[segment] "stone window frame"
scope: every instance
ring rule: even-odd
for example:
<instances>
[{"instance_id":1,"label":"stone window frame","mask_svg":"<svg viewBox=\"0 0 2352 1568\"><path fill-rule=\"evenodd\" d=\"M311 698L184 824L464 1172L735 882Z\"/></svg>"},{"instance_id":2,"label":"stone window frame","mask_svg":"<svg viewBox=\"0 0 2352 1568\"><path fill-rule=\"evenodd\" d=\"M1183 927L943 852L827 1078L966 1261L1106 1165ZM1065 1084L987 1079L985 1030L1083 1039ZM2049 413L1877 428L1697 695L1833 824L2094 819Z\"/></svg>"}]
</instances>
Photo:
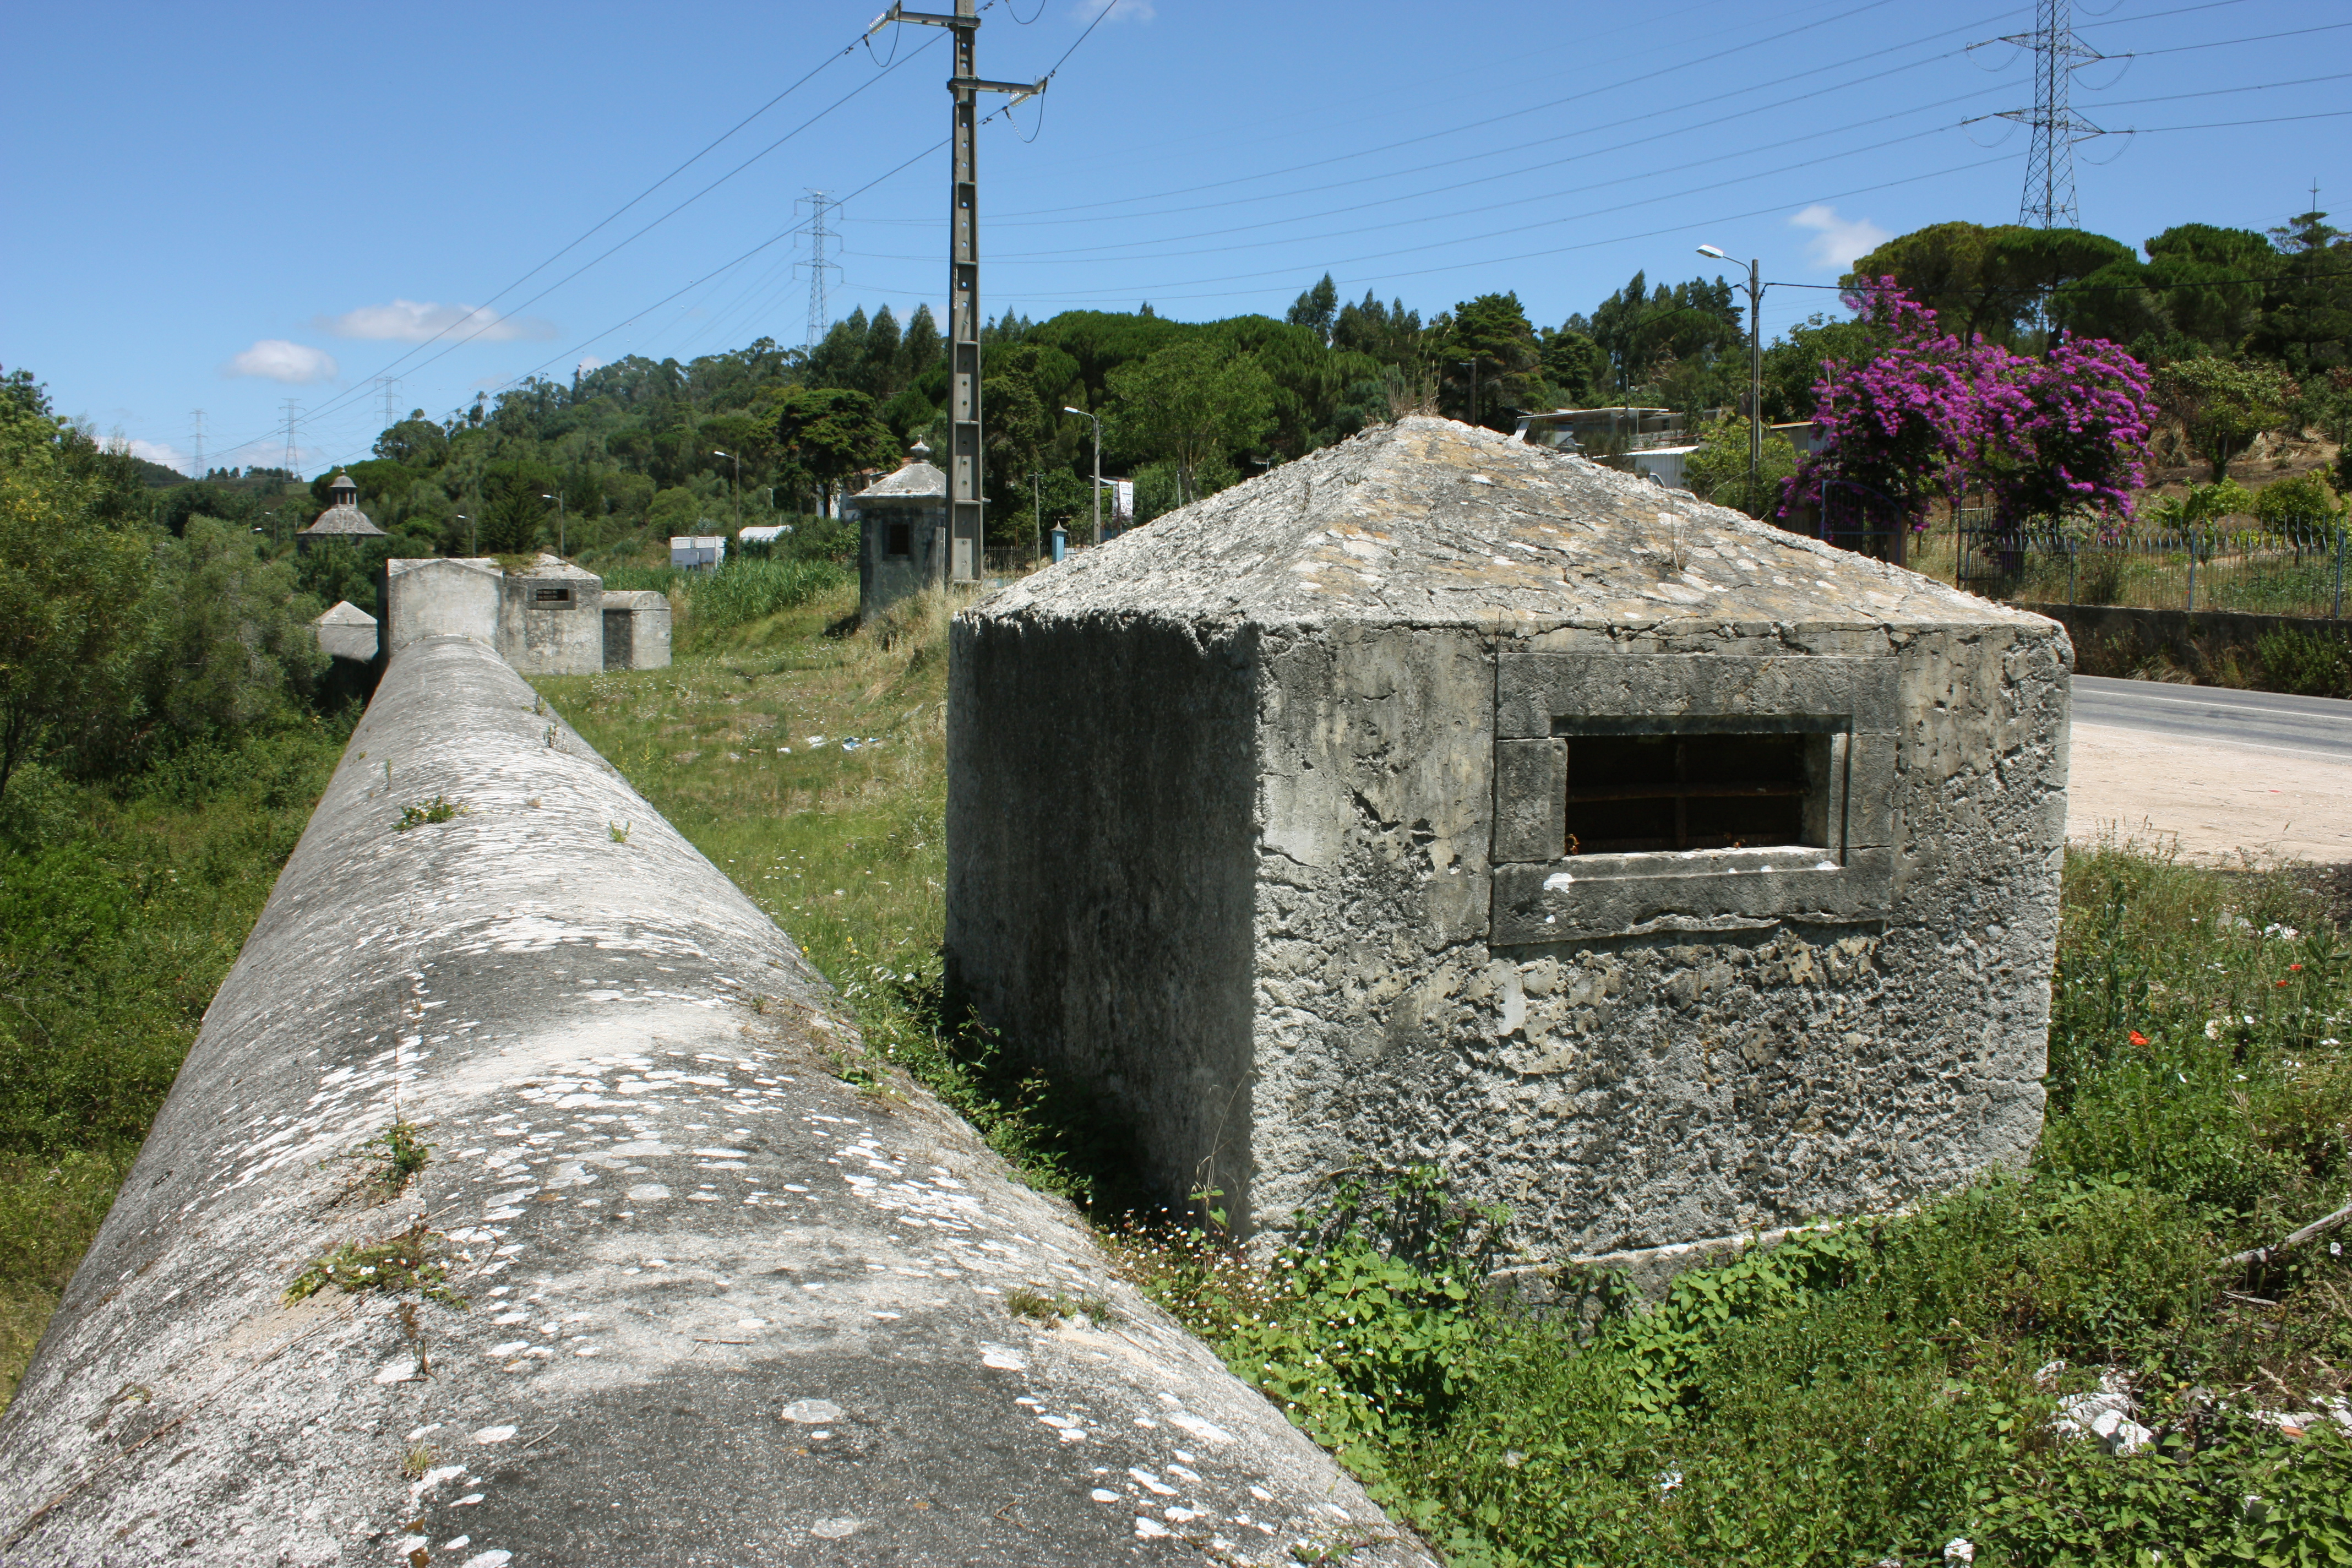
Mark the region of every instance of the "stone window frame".
<instances>
[{"instance_id":1,"label":"stone window frame","mask_svg":"<svg viewBox=\"0 0 2352 1568\"><path fill-rule=\"evenodd\" d=\"M1496 668L1490 946L1520 945L1658 931L1759 929L1790 919L1850 923L1885 920L1891 905L1897 666L1894 657L1571 654L1504 653ZM1721 732L1738 730L1822 736L1822 800L1808 807L1825 842L1818 846L1565 855L1569 741L1576 734Z\"/></svg>"}]
</instances>

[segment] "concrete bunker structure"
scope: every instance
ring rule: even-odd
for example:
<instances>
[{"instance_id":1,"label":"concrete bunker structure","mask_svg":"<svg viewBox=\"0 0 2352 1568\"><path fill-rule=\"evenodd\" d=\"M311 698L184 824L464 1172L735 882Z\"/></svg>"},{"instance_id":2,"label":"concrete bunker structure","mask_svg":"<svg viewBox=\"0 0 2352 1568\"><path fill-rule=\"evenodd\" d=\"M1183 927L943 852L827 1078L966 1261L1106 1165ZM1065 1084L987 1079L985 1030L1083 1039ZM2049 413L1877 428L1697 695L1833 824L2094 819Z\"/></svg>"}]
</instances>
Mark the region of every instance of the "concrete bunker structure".
<instances>
[{"instance_id":1,"label":"concrete bunker structure","mask_svg":"<svg viewBox=\"0 0 2352 1568\"><path fill-rule=\"evenodd\" d=\"M931 448L919 439L902 467L849 499L844 515L857 523L861 619L873 616L902 599L949 582L949 508L946 474L929 461Z\"/></svg>"},{"instance_id":2,"label":"concrete bunker structure","mask_svg":"<svg viewBox=\"0 0 2352 1568\"><path fill-rule=\"evenodd\" d=\"M607 669L644 669L667 668L671 663L673 618L672 607L665 595L649 590L605 590L602 596L604 668Z\"/></svg>"},{"instance_id":3,"label":"concrete bunker structure","mask_svg":"<svg viewBox=\"0 0 2352 1568\"><path fill-rule=\"evenodd\" d=\"M541 553L529 567L501 574L497 647L509 664L523 674L590 674L605 668L602 578L553 556Z\"/></svg>"},{"instance_id":4,"label":"concrete bunker structure","mask_svg":"<svg viewBox=\"0 0 2352 1568\"><path fill-rule=\"evenodd\" d=\"M1370 1544L1352 1563L1434 1566L1305 1435L1127 1283L1068 1206L1020 1185L966 1125L910 1083L875 1096L842 1080L838 1054L859 1049L855 1019L789 938L565 725L537 711L532 689L482 641L444 635L409 643L390 666L0 1425L0 1554L14 1563L554 1564L950 1563L1088 1568L1138 1555L1274 1564L1297 1542ZM308 1268L348 1247L424 1265L446 1296L362 1284L288 1299ZM372 1190L364 1146L399 1118L418 1126L431 1159L389 1197ZM1049 1326L1007 1310L1010 1291L1108 1299L1117 1320ZM459 814L402 830L404 807L438 797Z\"/></svg>"},{"instance_id":5,"label":"concrete bunker structure","mask_svg":"<svg viewBox=\"0 0 2352 1568\"><path fill-rule=\"evenodd\" d=\"M544 552L527 567L509 573L492 558L433 558L387 561L379 578L380 600L386 608L377 658L386 662L406 647L436 637L460 637L493 647L510 666L526 674L588 674L609 668L666 668L671 660L671 610L664 595L641 590L606 595L600 576Z\"/></svg>"},{"instance_id":6,"label":"concrete bunker structure","mask_svg":"<svg viewBox=\"0 0 2352 1568\"><path fill-rule=\"evenodd\" d=\"M1365 1163L1442 1164L1465 1199L1510 1205L1517 1246L1537 1261L1615 1257L1642 1270L1698 1245L1826 1216L1874 1213L2027 1153L2038 1134L2063 826L2070 645L2057 626L1591 464L1451 422L1412 417L1275 470L995 594L955 618L950 675L947 942L950 985L1007 1036L1124 1106L1151 1173L1171 1196L1213 1186L1247 1226L1280 1226L1327 1175Z\"/></svg>"},{"instance_id":7,"label":"concrete bunker structure","mask_svg":"<svg viewBox=\"0 0 2352 1568\"><path fill-rule=\"evenodd\" d=\"M313 619L311 623L320 650L334 658L364 664L374 662L378 650L378 620L344 599Z\"/></svg>"}]
</instances>

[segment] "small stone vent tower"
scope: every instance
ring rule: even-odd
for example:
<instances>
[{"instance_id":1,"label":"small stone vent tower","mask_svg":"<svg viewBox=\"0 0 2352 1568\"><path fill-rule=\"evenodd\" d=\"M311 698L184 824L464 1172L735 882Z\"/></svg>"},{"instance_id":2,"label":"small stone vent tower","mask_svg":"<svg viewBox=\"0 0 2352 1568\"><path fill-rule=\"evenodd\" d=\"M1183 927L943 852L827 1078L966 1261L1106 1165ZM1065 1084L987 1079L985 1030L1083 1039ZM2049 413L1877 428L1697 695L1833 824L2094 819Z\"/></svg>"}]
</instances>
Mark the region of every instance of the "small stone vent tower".
<instances>
[{"instance_id":1,"label":"small stone vent tower","mask_svg":"<svg viewBox=\"0 0 2352 1568\"><path fill-rule=\"evenodd\" d=\"M931 448L919 439L902 467L850 499L846 512L859 526L860 616L871 617L898 601L931 587L943 587L948 580L948 516L947 475L929 461Z\"/></svg>"},{"instance_id":2,"label":"small stone vent tower","mask_svg":"<svg viewBox=\"0 0 2352 1568\"><path fill-rule=\"evenodd\" d=\"M2063 826L2070 645L2059 626L1590 463L1447 421L1415 416L1293 462L1002 590L955 617L950 666L947 937L950 985L988 1022L1122 1107L1150 1172L1171 1196L1213 1187L1244 1226L1279 1225L1330 1174L1366 1163L1442 1165L1464 1199L1511 1206L1517 1243L1538 1258L1687 1256L1685 1245L1889 1207L2026 1155L2038 1136Z\"/></svg>"},{"instance_id":3,"label":"small stone vent tower","mask_svg":"<svg viewBox=\"0 0 2352 1568\"><path fill-rule=\"evenodd\" d=\"M330 484L331 505L309 526L298 531L294 539L298 552L305 553L320 541L347 542L390 537L357 507L357 487L347 473L339 471Z\"/></svg>"}]
</instances>

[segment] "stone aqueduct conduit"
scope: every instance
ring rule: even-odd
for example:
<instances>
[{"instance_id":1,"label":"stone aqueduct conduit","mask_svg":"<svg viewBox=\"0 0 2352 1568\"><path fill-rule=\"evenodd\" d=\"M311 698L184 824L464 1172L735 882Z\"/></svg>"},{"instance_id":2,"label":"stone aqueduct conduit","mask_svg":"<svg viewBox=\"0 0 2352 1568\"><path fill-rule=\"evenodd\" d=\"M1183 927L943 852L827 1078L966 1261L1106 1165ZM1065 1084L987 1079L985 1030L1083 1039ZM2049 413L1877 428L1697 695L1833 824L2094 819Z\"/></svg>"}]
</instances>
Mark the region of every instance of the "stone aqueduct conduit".
<instances>
[{"instance_id":1,"label":"stone aqueduct conduit","mask_svg":"<svg viewBox=\"0 0 2352 1568\"><path fill-rule=\"evenodd\" d=\"M12 1564L906 1564L1274 1561L1297 1541L1362 1544L1361 1562L1427 1563L1329 1459L1114 1272L1069 1210L1018 1185L966 1127L919 1090L861 1092L831 1070L855 1026L792 942L481 645L438 637L398 655L221 993L142 1154L0 1427L0 1560ZM329 1288L289 1306L284 1295L313 1260L422 1227L462 1309L409 1292ZM425 1126L431 1163L388 1199L349 1152L403 1117ZM1017 1289L1110 1300L1112 1316L1048 1326L1006 1310ZM439 798L461 814L398 831L403 808Z\"/></svg>"}]
</instances>

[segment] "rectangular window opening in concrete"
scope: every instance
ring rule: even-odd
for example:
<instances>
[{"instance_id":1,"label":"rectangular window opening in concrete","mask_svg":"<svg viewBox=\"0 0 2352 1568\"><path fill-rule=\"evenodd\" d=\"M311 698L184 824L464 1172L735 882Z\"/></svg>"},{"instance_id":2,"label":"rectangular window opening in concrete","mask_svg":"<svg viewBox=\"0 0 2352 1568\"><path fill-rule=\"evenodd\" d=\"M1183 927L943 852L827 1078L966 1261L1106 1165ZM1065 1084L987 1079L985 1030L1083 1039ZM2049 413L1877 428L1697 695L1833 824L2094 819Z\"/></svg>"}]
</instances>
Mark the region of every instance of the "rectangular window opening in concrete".
<instances>
[{"instance_id":1,"label":"rectangular window opening in concrete","mask_svg":"<svg viewBox=\"0 0 2352 1568\"><path fill-rule=\"evenodd\" d=\"M1827 738L1787 733L1696 733L1571 736L1566 743L1566 854L1757 847L1821 844L1821 837L1806 833L1810 795L1818 794L1821 768L1809 765L1809 753Z\"/></svg>"},{"instance_id":2,"label":"rectangular window opening in concrete","mask_svg":"<svg viewBox=\"0 0 2352 1568\"><path fill-rule=\"evenodd\" d=\"M544 607L569 607L572 601L572 590L567 586L539 586L534 589L534 605Z\"/></svg>"},{"instance_id":3,"label":"rectangular window opening in concrete","mask_svg":"<svg viewBox=\"0 0 2352 1568\"><path fill-rule=\"evenodd\" d=\"M894 557L911 558L911 524L907 522L890 522L887 527L886 554Z\"/></svg>"},{"instance_id":4,"label":"rectangular window opening in concrete","mask_svg":"<svg viewBox=\"0 0 2352 1568\"><path fill-rule=\"evenodd\" d=\"M1507 655L1498 667L1490 944L1508 945L1671 930L1742 930L1795 917L1832 923L1883 918L1892 894L1889 827L1895 753L1893 660L1833 656Z\"/></svg>"}]
</instances>

